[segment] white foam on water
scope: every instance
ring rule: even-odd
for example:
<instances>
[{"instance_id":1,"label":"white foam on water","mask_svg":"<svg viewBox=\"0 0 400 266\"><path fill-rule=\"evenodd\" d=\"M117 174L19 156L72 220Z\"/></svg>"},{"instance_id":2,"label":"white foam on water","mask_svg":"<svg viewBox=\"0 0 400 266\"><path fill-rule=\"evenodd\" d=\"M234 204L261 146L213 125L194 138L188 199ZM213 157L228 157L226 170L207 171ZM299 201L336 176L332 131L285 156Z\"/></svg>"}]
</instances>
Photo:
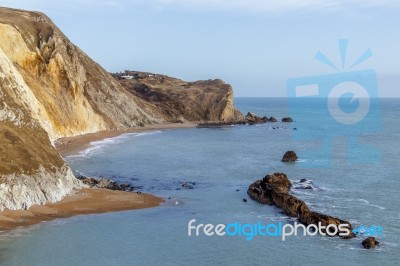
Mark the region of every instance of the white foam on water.
<instances>
[{"instance_id":1,"label":"white foam on water","mask_svg":"<svg viewBox=\"0 0 400 266\"><path fill-rule=\"evenodd\" d=\"M139 133L125 133L115 137L108 138L102 139L104 140L94 141L90 142L90 147L89 147L84 150L79 152L79 153L67 156L67 158L86 158L90 156L93 152L98 151L105 147L110 145L119 144L132 137L137 137L162 133L162 131L156 130L152 131L148 131Z\"/></svg>"},{"instance_id":2,"label":"white foam on water","mask_svg":"<svg viewBox=\"0 0 400 266\"><path fill-rule=\"evenodd\" d=\"M369 206L377 208L381 210L385 210L386 208L382 206L374 204L371 204L368 200L364 199L357 199L357 201L364 203Z\"/></svg>"},{"instance_id":3,"label":"white foam on water","mask_svg":"<svg viewBox=\"0 0 400 266\"><path fill-rule=\"evenodd\" d=\"M11 241L24 236L29 236L32 230L35 230L39 228L41 223L38 224L30 225L31 226L19 227L12 230L2 231L0 231L0 241Z\"/></svg>"}]
</instances>

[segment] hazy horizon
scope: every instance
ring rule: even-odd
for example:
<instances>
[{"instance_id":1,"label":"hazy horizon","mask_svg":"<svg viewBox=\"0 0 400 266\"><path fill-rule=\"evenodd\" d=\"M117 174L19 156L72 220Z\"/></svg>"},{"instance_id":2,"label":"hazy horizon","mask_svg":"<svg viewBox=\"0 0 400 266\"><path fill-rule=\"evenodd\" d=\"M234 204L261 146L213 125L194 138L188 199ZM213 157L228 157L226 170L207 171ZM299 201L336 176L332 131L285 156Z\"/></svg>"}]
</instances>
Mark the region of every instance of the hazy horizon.
<instances>
[{"instance_id":1,"label":"hazy horizon","mask_svg":"<svg viewBox=\"0 0 400 266\"><path fill-rule=\"evenodd\" d=\"M190 81L194 80L219 78L233 86L236 97L287 97L286 84L287 79L305 76L313 76L337 73L348 68L367 48L371 49L373 56L352 70L374 69L377 74L380 97L400 97L400 56L397 50L400 45L400 37L396 31L400 21L398 14L400 4L393 0L375 1L329 1L310 0L299 2L289 0L279 1L244 0L225 1L199 0L195 1L173 0L126 1L100 0L69 1L62 3L37 0L29 1L19 0L0 1L0 6L41 11L50 17L69 39L108 71L113 72L133 70L158 73ZM340 65L341 59L338 46L338 39L349 39L346 61L343 69L335 70L314 59L316 54L320 50L336 65Z\"/></svg>"}]
</instances>

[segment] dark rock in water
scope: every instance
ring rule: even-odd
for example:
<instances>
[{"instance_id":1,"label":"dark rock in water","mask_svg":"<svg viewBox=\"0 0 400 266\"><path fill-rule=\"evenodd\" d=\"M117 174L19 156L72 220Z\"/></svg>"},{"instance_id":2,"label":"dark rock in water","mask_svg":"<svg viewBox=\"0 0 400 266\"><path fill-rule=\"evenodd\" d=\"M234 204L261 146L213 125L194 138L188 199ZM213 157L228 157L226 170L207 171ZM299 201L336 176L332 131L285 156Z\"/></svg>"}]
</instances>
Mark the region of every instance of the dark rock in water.
<instances>
[{"instance_id":1,"label":"dark rock in water","mask_svg":"<svg viewBox=\"0 0 400 266\"><path fill-rule=\"evenodd\" d=\"M282 122L293 122L293 119L290 117L284 117L286 118L282 118Z\"/></svg>"},{"instance_id":2,"label":"dark rock in water","mask_svg":"<svg viewBox=\"0 0 400 266\"><path fill-rule=\"evenodd\" d=\"M331 216L323 214L317 212L309 211L311 212L306 212L300 215L298 219L299 219L299 221L307 225L311 224L315 224L316 225L321 222L321 225L326 227L327 226L331 224L338 226L341 224L345 224L349 225L347 227L350 231L349 235L343 236L341 237L346 238L351 238L355 236L351 231L352 229L352 225L347 221ZM326 232L325 230L324 233Z\"/></svg>"},{"instance_id":3,"label":"dark rock in water","mask_svg":"<svg viewBox=\"0 0 400 266\"><path fill-rule=\"evenodd\" d=\"M245 202L246 204L247 200L246 198L245 198L243 198L243 202Z\"/></svg>"},{"instance_id":4,"label":"dark rock in water","mask_svg":"<svg viewBox=\"0 0 400 266\"><path fill-rule=\"evenodd\" d=\"M259 202L265 204L273 205L272 192L276 191L279 193L288 193L291 187L291 183L285 174L281 173L275 173L271 175L266 175L262 180L258 180L251 185L250 186L247 192L250 198Z\"/></svg>"},{"instance_id":5,"label":"dark rock in water","mask_svg":"<svg viewBox=\"0 0 400 266\"><path fill-rule=\"evenodd\" d=\"M247 192L250 198L263 204L275 205L283 210L284 213L292 217L297 217L298 220L306 225L318 225L318 223L325 227L331 224L337 225L342 224L347 224L350 234L341 237L346 238L350 238L355 236L351 231L352 226L349 222L335 217L311 211L304 201L290 194L289 193L292 184L285 174L281 173L275 173L271 175L268 175L261 180L256 181L250 185ZM335 232L331 232L332 236ZM337 235L340 232L336 232Z\"/></svg>"},{"instance_id":6,"label":"dark rock in water","mask_svg":"<svg viewBox=\"0 0 400 266\"><path fill-rule=\"evenodd\" d=\"M260 119L265 123L268 122L268 117L264 116Z\"/></svg>"},{"instance_id":7,"label":"dark rock in water","mask_svg":"<svg viewBox=\"0 0 400 266\"><path fill-rule=\"evenodd\" d=\"M279 193L288 193L291 187L291 183L290 181L284 173L276 173L272 174L269 174L264 177L262 181L269 186L275 191Z\"/></svg>"},{"instance_id":8,"label":"dark rock in water","mask_svg":"<svg viewBox=\"0 0 400 266\"><path fill-rule=\"evenodd\" d=\"M236 192L241 191L238 189L236 189Z\"/></svg>"},{"instance_id":9,"label":"dark rock in water","mask_svg":"<svg viewBox=\"0 0 400 266\"><path fill-rule=\"evenodd\" d=\"M248 189L247 193L250 197L250 198L263 204L273 205L274 203L272 197L272 188L261 180L257 180L257 181L250 185Z\"/></svg>"},{"instance_id":10,"label":"dark rock in water","mask_svg":"<svg viewBox=\"0 0 400 266\"><path fill-rule=\"evenodd\" d=\"M294 189L303 189L310 190L314 189L314 187L310 185L302 185L298 186L295 186Z\"/></svg>"},{"instance_id":11,"label":"dark rock in water","mask_svg":"<svg viewBox=\"0 0 400 266\"><path fill-rule=\"evenodd\" d=\"M133 191L137 188L129 184L121 183L120 184L115 182L110 179L104 178L92 178L81 175L76 177L81 181L86 185L87 185L92 188L101 188L114 190L129 191Z\"/></svg>"},{"instance_id":12,"label":"dark rock in water","mask_svg":"<svg viewBox=\"0 0 400 266\"><path fill-rule=\"evenodd\" d=\"M187 189L194 189L194 186L197 184L194 182L184 182L181 184L182 188Z\"/></svg>"},{"instance_id":13,"label":"dark rock in water","mask_svg":"<svg viewBox=\"0 0 400 266\"><path fill-rule=\"evenodd\" d=\"M262 124L270 122L275 122L279 121L276 118L272 117L269 118L266 116L261 117L252 112L248 112L245 116L237 120L231 121L221 121L209 122L199 123L197 127L202 128L214 128L230 126L235 125L253 125Z\"/></svg>"},{"instance_id":14,"label":"dark rock in water","mask_svg":"<svg viewBox=\"0 0 400 266\"><path fill-rule=\"evenodd\" d=\"M379 246L379 242L377 241L376 241L375 237L369 237L365 239L362 242L362 246L366 249L375 248L378 244Z\"/></svg>"},{"instance_id":15,"label":"dark rock in water","mask_svg":"<svg viewBox=\"0 0 400 266\"><path fill-rule=\"evenodd\" d=\"M244 117L247 119L254 120L258 118L258 117L255 113L251 112L248 112L246 116Z\"/></svg>"},{"instance_id":16,"label":"dark rock in water","mask_svg":"<svg viewBox=\"0 0 400 266\"><path fill-rule=\"evenodd\" d=\"M283 210L283 212L289 216L294 217L298 217L302 215L304 215L310 212L309 208L307 206L304 201L301 200L290 194L280 193L275 193L275 192L271 194L273 199L274 205L275 205Z\"/></svg>"},{"instance_id":17,"label":"dark rock in water","mask_svg":"<svg viewBox=\"0 0 400 266\"><path fill-rule=\"evenodd\" d=\"M299 181L296 181L294 182L295 186L294 184L294 189L314 189L313 182L312 180L308 180L304 178Z\"/></svg>"},{"instance_id":18,"label":"dark rock in water","mask_svg":"<svg viewBox=\"0 0 400 266\"><path fill-rule=\"evenodd\" d=\"M284 155L281 161L284 162L293 162L297 160L298 159L296 153L293 151L287 151Z\"/></svg>"},{"instance_id":19,"label":"dark rock in water","mask_svg":"<svg viewBox=\"0 0 400 266\"><path fill-rule=\"evenodd\" d=\"M257 116L255 113L250 112L249 111L245 117L244 116L244 121L250 125L258 124L262 124L268 122L268 118L266 116L262 117Z\"/></svg>"}]
</instances>

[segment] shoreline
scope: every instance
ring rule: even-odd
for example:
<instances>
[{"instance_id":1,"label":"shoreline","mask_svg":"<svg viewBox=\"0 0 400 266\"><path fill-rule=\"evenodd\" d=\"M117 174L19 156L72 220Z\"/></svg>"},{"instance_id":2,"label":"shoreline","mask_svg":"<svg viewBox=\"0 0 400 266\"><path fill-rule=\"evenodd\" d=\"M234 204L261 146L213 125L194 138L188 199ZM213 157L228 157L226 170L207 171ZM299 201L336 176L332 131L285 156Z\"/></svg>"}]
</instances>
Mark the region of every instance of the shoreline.
<instances>
[{"instance_id":1,"label":"shoreline","mask_svg":"<svg viewBox=\"0 0 400 266\"><path fill-rule=\"evenodd\" d=\"M73 155L90 147L92 141L98 141L119 136L126 133L136 133L149 131L156 130L179 129L184 128L193 128L197 127L197 123L167 123L163 124L145 125L147 126L120 130L108 130L85 134L72 137L66 137L55 140L55 146L58 151L62 157Z\"/></svg>"},{"instance_id":2,"label":"shoreline","mask_svg":"<svg viewBox=\"0 0 400 266\"><path fill-rule=\"evenodd\" d=\"M0 213L0 232L33 225L46 221L63 218L67 218L78 215L86 215L113 212L133 210L156 207L165 201L161 198L151 194L130 192L116 190L96 188L82 188L69 195L65 196L62 200L54 203L47 203L43 205L33 205L27 210L5 210ZM75 154L90 147L92 142L120 136L126 133L135 133L156 130L161 130L185 128L194 128L198 125L194 123L168 123L164 124L157 124L123 130L108 130L71 137L61 138L55 141L55 146L62 157L64 157Z\"/></svg>"},{"instance_id":3,"label":"shoreline","mask_svg":"<svg viewBox=\"0 0 400 266\"><path fill-rule=\"evenodd\" d=\"M27 210L5 210L0 213L0 231L7 231L15 229L19 227L24 227L29 226L43 222L61 218L67 218L78 215L84 215L123 211L134 210L155 207L159 206L163 201L163 199L150 194L129 192L95 188L83 188L70 195L65 196L62 200L54 203L49 203L42 205L33 205Z\"/></svg>"}]
</instances>

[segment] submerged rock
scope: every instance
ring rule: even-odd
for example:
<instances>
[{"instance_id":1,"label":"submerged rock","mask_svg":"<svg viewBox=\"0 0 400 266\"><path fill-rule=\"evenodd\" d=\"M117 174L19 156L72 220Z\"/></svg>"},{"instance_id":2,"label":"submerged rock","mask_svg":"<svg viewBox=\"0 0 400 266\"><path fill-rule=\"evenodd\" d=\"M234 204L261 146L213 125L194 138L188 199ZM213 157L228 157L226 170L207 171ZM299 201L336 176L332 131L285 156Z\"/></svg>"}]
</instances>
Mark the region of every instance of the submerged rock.
<instances>
[{"instance_id":1,"label":"submerged rock","mask_svg":"<svg viewBox=\"0 0 400 266\"><path fill-rule=\"evenodd\" d=\"M281 161L284 162L295 162L298 158L295 152L293 151L287 151L284 155Z\"/></svg>"},{"instance_id":2,"label":"submerged rock","mask_svg":"<svg viewBox=\"0 0 400 266\"><path fill-rule=\"evenodd\" d=\"M296 189L308 189L310 190L315 189L314 184L313 186L313 182L312 180L308 180L304 178L299 181L294 181L294 185L295 184L293 188Z\"/></svg>"},{"instance_id":3,"label":"submerged rock","mask_svg":"<svg viewBox=\"0 0 400 266\"><path fill-rule=\"evenodd\" d=\"M375 237L369 237L365 239L362 242L362 246L366 249L374 248L380 244L378 243L380 242L376 241Z\"/></svg>"},{"instance_id":4,"label":"submerged rock","mask_svg":"<svg viewBox=\"0 0 400 266\"><path fill-rule=\"evenodd\" d=\"M181 185L182 188L185 189L194 189L194 186L197 184L194 182L183 182Z\"/></svg>"}]
</instances>

